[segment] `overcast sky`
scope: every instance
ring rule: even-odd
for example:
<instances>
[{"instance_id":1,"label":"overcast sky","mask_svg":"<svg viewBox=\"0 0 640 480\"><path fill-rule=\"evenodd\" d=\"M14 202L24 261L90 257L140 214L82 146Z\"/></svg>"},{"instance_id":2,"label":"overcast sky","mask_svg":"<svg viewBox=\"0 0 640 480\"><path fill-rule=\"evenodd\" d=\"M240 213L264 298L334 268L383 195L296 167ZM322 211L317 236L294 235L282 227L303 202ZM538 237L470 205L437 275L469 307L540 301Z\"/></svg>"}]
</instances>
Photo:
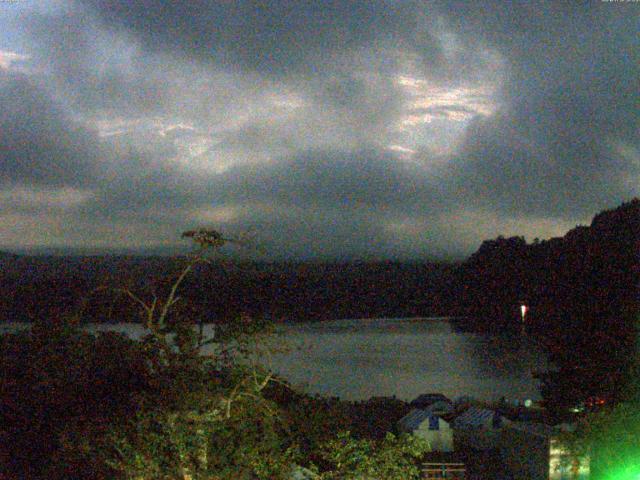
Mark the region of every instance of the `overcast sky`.
<instances>
[{"instance_id":1,"label":"overcast sky","mask_svg":"<svg viewBox=\"0 0 640 480\"><path fill-rule=\"evenodd\" d=\"M204 225L234 234L247 233L272 258L420 258L467 255L484 240L501 234L545 238L562 235L577 224L588 223L595 213L640 195L640 2L575 1L328 1L236 2L232 1L90 0L82 2L15 0L0 2L0 247L11 249L54 246L108 248L158 247L175 244L182 230Z\"/></svg>"}]
</instances>

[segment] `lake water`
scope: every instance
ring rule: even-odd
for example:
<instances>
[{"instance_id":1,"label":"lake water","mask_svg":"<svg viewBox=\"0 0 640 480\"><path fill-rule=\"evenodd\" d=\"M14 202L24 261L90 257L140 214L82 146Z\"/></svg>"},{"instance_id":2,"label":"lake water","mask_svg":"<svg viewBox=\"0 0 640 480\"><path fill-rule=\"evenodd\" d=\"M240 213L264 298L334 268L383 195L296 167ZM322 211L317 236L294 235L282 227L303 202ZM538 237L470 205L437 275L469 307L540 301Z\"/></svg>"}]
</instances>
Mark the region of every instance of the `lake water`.
<instances>
[{"instance_id":1,"label":"lake water","mask_svg":"<svg viewBox=\"0 0 640 480\"><path fill-rule=\"evenodd\" d=\"M539 399L538 382L532 375L533 371L545 369L547 365L544 354L531 339L516 337L499 337L457 331L447 319L381 319L341 320L279 326L276 343L287 345L288 351L272 356L269 366L293 384L304 386L307 391L352 400L366 399L375 396L395 396L409 401L421 393L440 392L452 398L462 395L467 395L486 400L498 399L503 396L510 400ZM136 338L143 334L142 326L134 324L90 325L88 330L117 330ZM0 332L19 328L16 324L0 325Z\"/></svg>"},{"instance_id":2,"label":"lake water","mask_svg":"<svg viewBox=\"0 0 640 480\"><path fill-rule=\"evenodd\" d=\"M491 400L504 396L510 399L539 399L538 382L532 375L532 371L545 369L547 365L543 352L530 339L490 336L456 331L447 319L369 319L365 320L342 320L287 326L282 335L293 348L290 352L274 357L273 368L294 384L305 384L308 391L350 399L364 399L374 396L393 396L409 400L422 393L440 392L452 398L461 395L470 395L480 399Z\"/></svg>"}]
</instances>

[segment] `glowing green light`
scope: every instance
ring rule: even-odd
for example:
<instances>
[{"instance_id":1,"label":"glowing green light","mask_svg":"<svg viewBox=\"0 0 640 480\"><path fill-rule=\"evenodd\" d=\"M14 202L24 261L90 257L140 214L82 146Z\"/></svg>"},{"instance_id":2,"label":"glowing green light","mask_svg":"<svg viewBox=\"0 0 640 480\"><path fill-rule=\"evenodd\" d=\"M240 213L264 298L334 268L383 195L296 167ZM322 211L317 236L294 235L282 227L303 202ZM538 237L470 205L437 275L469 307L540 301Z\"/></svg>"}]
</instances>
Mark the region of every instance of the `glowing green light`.
<instances>
[{"instance_id":1,"label":"glowing green light","mask_svg":"<svg viewBox=\"0 0 640 480\"><path fill-rule=\"evenodd\" d=\"M640 465L633 465L614 470L614 471L606 475L602 480L640 480Z\"/></svg>"}]
</instances>

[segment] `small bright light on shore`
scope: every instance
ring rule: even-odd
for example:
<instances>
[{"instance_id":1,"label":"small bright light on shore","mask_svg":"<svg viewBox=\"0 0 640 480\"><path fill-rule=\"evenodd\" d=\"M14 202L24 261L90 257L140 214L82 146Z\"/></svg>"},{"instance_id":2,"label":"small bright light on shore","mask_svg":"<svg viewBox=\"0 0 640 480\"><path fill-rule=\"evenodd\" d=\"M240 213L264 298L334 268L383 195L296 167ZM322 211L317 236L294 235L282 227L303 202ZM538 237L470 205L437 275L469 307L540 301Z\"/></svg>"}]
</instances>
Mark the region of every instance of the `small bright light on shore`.
<instances>
[{"instance_id":1,"label":"small bright light on shore","mask_svg":"<svg viewBox=\"0 0 640 480\"><path fill-rule=\"evenodd\" d=\"M521 312L521 316L523 321L524 321L525 316L528 309L528 307L527 306L523 304L520 308Z\"/></svg>"}]
</instances>

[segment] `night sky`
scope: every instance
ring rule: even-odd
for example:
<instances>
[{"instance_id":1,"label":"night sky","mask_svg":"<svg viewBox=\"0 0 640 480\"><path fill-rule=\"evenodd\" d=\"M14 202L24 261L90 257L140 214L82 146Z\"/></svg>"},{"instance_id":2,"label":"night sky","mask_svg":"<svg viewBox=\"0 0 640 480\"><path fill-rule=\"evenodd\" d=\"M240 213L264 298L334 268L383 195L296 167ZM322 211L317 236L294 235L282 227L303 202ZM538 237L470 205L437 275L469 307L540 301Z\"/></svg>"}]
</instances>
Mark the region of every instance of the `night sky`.
<instances>
[{"instance_id":1,"label":"night sky","mask_svg":"<svg viewBox=\"0 0 640 480\"><path fill-rule=\"evenodd\" d=\"M42 247L151 248L174 245L183 230L201 225L254 238L269 258L415 258L456 257L473 252L483 240L501 234L545 238L558 236L597 213L640 194L640 2L566 1L283 1L279 2L187 1L64 1L0 0L0 248L14 249Z\"/></svg>"}]
</instances>

